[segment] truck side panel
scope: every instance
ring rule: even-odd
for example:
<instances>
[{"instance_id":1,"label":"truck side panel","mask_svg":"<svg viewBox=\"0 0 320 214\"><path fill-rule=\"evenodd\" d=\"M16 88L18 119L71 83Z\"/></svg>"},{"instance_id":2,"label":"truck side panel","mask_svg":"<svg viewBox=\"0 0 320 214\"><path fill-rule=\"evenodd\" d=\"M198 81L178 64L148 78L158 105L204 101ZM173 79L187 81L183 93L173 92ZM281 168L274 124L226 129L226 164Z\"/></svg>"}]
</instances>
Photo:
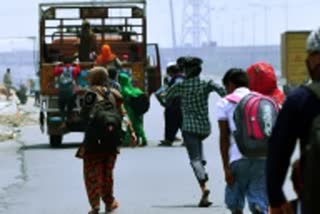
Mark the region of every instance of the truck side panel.
<instances>
[{"instance_id":1,"label":"truck side panel","mask_svg":"<svg viewBox=\"0 0 320 214\"><path fill-rule=\"evenodd\" d=\"M308 79L308 74L307 69L305 64L306 54L305 48L306 44L306 40L310 32L306 31L298 31L296 32L286 32L282 34L281 42L282 70L282 76L286 79L288 84L292 86L296 86L301 84Z\"/></svg>"}]
</instances>

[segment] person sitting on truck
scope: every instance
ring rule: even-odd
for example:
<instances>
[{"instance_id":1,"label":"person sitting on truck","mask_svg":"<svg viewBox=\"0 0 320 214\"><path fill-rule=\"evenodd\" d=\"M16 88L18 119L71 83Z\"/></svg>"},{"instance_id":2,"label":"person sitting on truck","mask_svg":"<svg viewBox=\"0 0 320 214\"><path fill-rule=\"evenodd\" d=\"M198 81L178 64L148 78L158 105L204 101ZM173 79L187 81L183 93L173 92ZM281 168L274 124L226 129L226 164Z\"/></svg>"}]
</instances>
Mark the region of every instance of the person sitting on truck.
<instances>
[{"instance_id":1,"label":"person sitting on truck","mask_svg":"<svg viewBox=\"0 0 320 214\"><path fill-rule=\"evenodd\" d=\"M58 89L58 104L60 112L62 115L63 120L67 117L69 118L75 105L75 95L74 91L76 83L75 79L76 80L80 72L80 66L77 64L72 64L72 63L71 59L67 58L65 58L63 64L58 64L54 69L54 76L56 77L56 81ZM67 108L67 114L65 110L65 109Z\"/></svg>"},{"instance_id":2,"label":"person sitting on truck","mask_svg":"<svg viewBox=\"0 0 320 214\"><path fill-rule=\"evenodd\" d=\"M81 27L80 41L79 50L79 60L83 62L84 61L94 61L96 49L96 38L95 33L91 30L90 23L86 20L84 20Z\"/></svg>"}]
</instances>

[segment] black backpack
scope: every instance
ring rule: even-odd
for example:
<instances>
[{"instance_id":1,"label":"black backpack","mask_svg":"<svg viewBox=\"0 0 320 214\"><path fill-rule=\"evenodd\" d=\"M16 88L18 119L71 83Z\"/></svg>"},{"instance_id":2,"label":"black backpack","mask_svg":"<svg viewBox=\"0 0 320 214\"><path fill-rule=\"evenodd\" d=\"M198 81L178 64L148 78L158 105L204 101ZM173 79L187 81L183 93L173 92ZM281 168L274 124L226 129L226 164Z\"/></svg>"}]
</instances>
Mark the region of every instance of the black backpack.
<instances>
[{"instance_id":1,"label":"black backpack","mask_svg":"<svg viewBox=\"0 0 320 214\"><path fill-rule=\"evenodd\" d=\"M111 152L116 151L117 147L121 144L121 129L122 117L116 105L116 101L114 96L109 90L104 94L99 94L98 92L88 91L84 96L84 103L86 106L90 106L87 117L88 118L87 125L85 131L85 144L86 152L91 153L96 153L109 151ZM104 99L99 99L99 97Z\"/></svg>"},{"instance_id":2,"label":"black backpack","mask_svg":"<svg viewBox=\"0 0 320 214\"><path fill-rule=\"evenodd\" d=\"M305 159L303 171L304 183L304 190L305 207L309 213L320 213L320 209L318 199L319 194L320 190L320 172L319 168L320 164L320 114L318 114L312 121L311 127L309 131L308 142L307 147L303 155ZM306 86L318 99L320 103L320 83L313 83Z\"/></svg>"},{"instance_id":3,"label":"black backpack","mask_svg":"<svg viewBox=\"0 0 320 214\"><path fill-rule=\"evenodd\" d=\"M141 115L145 114L148 110L150 106L149 96L148 98L147 94L144 93L136 97L130 97L129 100L129 104L130 106L136 114Z\"/></svg>"}]
</instances>

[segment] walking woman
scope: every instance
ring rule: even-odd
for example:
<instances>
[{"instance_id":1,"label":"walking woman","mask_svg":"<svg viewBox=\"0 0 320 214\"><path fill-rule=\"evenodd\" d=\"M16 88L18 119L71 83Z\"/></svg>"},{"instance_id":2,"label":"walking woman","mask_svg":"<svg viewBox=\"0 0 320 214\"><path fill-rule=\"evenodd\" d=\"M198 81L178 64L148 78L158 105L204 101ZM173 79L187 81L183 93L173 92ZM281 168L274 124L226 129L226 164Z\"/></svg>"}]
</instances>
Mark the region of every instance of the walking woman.
<instances>
[{"instance_id":1,"label":"walking woman","mask_svg":"<svg viewBox=\"0 0 320 214\"><path fill-rule=\"evenodd\" d=\"M117 157L119 153L119 148L109 149L104 150L100 149L97 150L93 149L94 139L95 135L91 135L86 132L83 145L79 149L76 156L83 159L84 178L88 199L92 209L88 214L98 214L100 209L100 197L105 205L106 212L114 211L119 205L113 194L113 171ZM95 98L98 102L102 99L107 99L106 96L98 96L100 95L108 94L115 102L117 109L124 119L127 117L122 103L122 97L118 91L108 87L108 74L106 69L102 67L94 67L89 73L89 90L93 92L97 95ZM85 121L88 121L88 115L90 115L90 108L86 106L87 99L85 101L81 113ZM136 141L136 136L130 122L127 122L128 129L131 130L131 140L133 146ZM104 143L111 144L114 142L98 142L102 144ZM126 122L130 120L122 119Z\"/></svg>"}]
</instances>

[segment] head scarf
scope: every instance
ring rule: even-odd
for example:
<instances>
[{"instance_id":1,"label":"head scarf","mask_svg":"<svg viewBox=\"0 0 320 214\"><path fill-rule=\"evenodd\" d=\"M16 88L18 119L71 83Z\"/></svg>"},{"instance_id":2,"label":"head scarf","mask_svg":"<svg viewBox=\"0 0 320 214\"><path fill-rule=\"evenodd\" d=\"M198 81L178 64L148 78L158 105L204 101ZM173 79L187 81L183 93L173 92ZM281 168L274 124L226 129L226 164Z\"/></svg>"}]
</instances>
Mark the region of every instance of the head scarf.
<instances>
[{"instance_id":1,"label":"head scarf","mask_svg":"<svg viewBox=\"0 0 320 214\"><path fill-rule=\"evenodd\" d=\"M122 71L119 75L119 82L121 86L121 94L125 97L137 97L145 92L138 88L133 86L131 82L131 79L127 73L123 72Z\"/></svg>"},{"instance_id":2,"label":"head scarf","mask_svg":"<svg viewBox=\"0 0 320 214\"><path fill-rule=\"evenodd\" d=\"M275 73L273 67L269 64L264 62L260 62L250 66L247 68L247 72L249 77L249 86L250 90L258 92L267 96L269 96L273 98L279 105L283 104L285 97L284 93L277 87L277 81Z\"/></svg>"},{"instance_id":3,"label":"head scarf","mask_svg":"<svg viewBox=\"0 0 320 214\"><path fill-rule=\"evenodd\" d=\"M115 59L116 57L116 55L112 52L111 48L108 44L104 44L101 48L101 52L100 53L97 57L96 62L98 64L105 64L109 63Z\"/></svg>"}]
</instances>

